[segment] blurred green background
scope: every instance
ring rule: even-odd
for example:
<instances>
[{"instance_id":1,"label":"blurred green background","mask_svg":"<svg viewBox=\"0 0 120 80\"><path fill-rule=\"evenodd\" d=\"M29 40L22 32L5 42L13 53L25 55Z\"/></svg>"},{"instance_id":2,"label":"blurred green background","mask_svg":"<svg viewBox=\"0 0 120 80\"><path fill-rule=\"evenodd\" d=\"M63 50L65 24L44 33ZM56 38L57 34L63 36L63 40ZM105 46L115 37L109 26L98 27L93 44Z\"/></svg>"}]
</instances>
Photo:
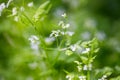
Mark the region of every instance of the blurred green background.
<instances>
[{"instance_id":1,"label":"blurred green background","mask_svg":"<svg viewBox=\"0 0 120 80\"><path fill-rule=\"evenodd\" d=\"M2 13L2 16L0 16L0 80L65 80L65 74L63 70L73 71L75 66L74 66L72 62L77 57L73 55L69 57L63 54L59 55L60 59L55 61L54 57L56 52L54 51L47 51L49 58L50 59L46 59L46 57L42 58L33 54L35 52L30 49L30 45L28 39L29 36L34 34L35 35L39 35L41 34L44 38L49 36L49 33L50 35L52 29L56 29L55 25L61 20L61 14L66 13L68 17L67 20L71 25L72 27L69 29L75 32L75 34L72 38L73 43L79 40L90 40L94 37L97 37L99 41L100 45L100 50L97 57L96 58L94 64L94 68L102 68L106 66L108 66L112 68L116 70L113 75L114 76L120 75L119 71L120 71L115 68L120 66L120 0L51 0L50 3L52 6L48 14L42 16L46 18L38 24L37 25L37 32L34 28L24 16L19 16L22 17L21 22L15 22L12 17L7 17L12 13L11 11L14 6L21 7L21 6L25 7L25 13L31 20L31 15L33 15L36 9L43 3L48 0L33 0L33 1L34 5L34 7L32 8L28 8L27 5L31 0L13 0L10 5L9 8L5 9ZM33 64L36 68L34 69L29 68L29 64ZM7 0L0 0L0 3L4 2L7 3ZM55 62L54 66L50 65ZM43 52L45 51L41 52L39 53L45 53ZM41 56L45 56L47 55L43 55ZM20 12L19 15L21 14Z\"/></svg>"}]
</instances>

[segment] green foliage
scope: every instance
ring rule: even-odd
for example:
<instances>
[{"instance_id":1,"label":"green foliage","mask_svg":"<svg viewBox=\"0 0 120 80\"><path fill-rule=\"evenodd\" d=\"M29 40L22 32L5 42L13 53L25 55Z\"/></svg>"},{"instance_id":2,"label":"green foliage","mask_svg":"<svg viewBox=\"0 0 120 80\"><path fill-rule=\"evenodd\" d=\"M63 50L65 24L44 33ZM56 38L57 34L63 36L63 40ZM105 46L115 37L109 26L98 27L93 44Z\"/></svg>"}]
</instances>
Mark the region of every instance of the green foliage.
<instances>
[{"instance_id":1,"label":"green foliage","mask_svg":"<svg viewBox=\"0 0 120 80\"><path fill-rule=\"evenodd\" d=\"M0 3L0 60L0 80L120 80L120 71L119 62L120 58L119 52L120 54L119 37L119 20L113 23L111 23L109 19L101 15L96 14L91 11L93 8L90 1L86 0L55 0L57 1L51 0L36 0L32 1L22 0L10 0L6 1L2 0ZM110 25L113 25L113 28L109 28ZM95 7L96 10L99 7Z\"/></svg>"}]
</instances>

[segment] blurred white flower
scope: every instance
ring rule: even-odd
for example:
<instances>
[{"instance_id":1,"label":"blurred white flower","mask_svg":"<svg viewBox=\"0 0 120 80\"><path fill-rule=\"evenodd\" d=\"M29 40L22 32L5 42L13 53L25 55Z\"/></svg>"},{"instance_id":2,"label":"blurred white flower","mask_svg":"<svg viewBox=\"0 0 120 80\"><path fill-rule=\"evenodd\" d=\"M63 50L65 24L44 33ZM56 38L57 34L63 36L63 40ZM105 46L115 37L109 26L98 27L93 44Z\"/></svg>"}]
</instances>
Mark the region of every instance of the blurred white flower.
<instances>
[{"instance_id":1,"label":"blurred white flower","mask_svg":"<svg viewBox=\"0 0 120 80\"><path fill-rule=\"evenodd\" d=\"M8 8L10 4L13 0L8 0L7 4L6 5L7 9Z\"/></svg>"},{"instance_id":2,"label":"blurred white flower","mask_svg":"<svg viewBox=\"0 0 120 80\"><path fill-rule=\"evenodd\" d=\"M87 48L81 52L83 53L81 54L85 54L90 52L90 48Z\"/></svg>"},{"instance_id":3,"label":"blurred white flower","mask_svg":"<svg viewBox=\"0 0 120 80\"><path fill-rule=\"evenodd\" d=\"M50 37L56 37L60 36L60 32L62 31L59 30L55 31L54 29L50 35Z\"/></svg>"},{"instance_id":4,"label":"blurred white flower","mask_svg":"<svg viewBox=\"0 0 120 80\"><path fill-rule=\"evenodd\" d=\"M32 49L37 51L39 48L39 43L40 45L39 38L37 36L33 35L31 35L28 40L30 41L30 44Z\"/></svg>"},{"instance_id":5,"label":"blurred white flower","mask_svg":"<svg viewBox=\"0 0 120 80\"><path fill-rule=\"evenodd\" d=\"M61 20L58 24L58 26L64 26L64 22L62 21Z\"/></svg>"},{"instance_id":6,"label":"blurred white flower","mask_svg":"<svg viewBox=\"0 0 120 80\"><path fill-rule=\"evenodd\" d=\"M86 76L79 76L79 80L86 80Z\"/></svg>"},{"instance_id":7,"label":"blurred white flower","mask_svg":"<svg viewBox=\"0 0 120 80\"><path fill-rule=\"evenodd\" d=\"M0 17L2 12L5 8L5 3L1 3L0 6Z\"/></svg>"},{"instance_id":8,"label":"blurred white flower","mask_svg":"<svg viewBox=\"0 0 120 80\"><path fill-rule=\"evenodd\" d=\"M12 10L12 14L13 16L17 15L17 8L15 6Z\"/></svg>"},{"instance_id":9,"label":"blurred white flower","mask_svg":"<svg viewBox=\"0 0 120 80\"><path fill-rule=\"evenodd\" d=\"M68 31L66 31L65 34L69 36L73 36L74 34L74 32Z\"/></svg>"},{"instance_id":10,"label":"blurred white flower","mask_svg":"<svg viewBox=\"0 0 120 80\"><path fill-rule=\"evenodd\" d=\"M18 22L19 21L19 17L17 16L15 16L14 19L14 21Z\"/></svg>"},{"instance_id":11,"label":"blurred white flower","mask_svg":"<svg viewBox=\"0 0 120 80\"><path fill-rule=\"evenodd\" d=\"M75 45L71 45L70 48L73 52L74 51L77 49L77 46Z\"/></svg>"},{"instance_id":12,"label":"blurred white flower","mask_svg":"<svg viewBox=\"0 0 120 80\"><path fill-rule=\"evenodd\" d=\"M85 27L90 28L95 28L97 26L97 22L93 19L91 18L89 18L85 20L84 25Z\"/></svg>"},{"instance_id":13,"label":"blurred white flower","mask_svg":"<svg viewBox=\"0 0 120 80\"><path fill-rule=\"evenodd\" d=\"M70 24L67 24L63 27L65 28L69 28L70 26Z\"/></svg>"},{"instance_id":14,"label":"blurred white flower","mask_svg":"<svg viewBox=\"0 0 120 80\"><path fill-rule=\"evenodd\" d=\"M83 68L83 70L92 70L92 64L87 64L89 65L84 65Z\"/></svg>"},{"instance_id":15,"label":"blurred white flower","mask_svg":"<svg viewBox=\"0 0 120 80\"><path fill-rule=\"evenodd\" d=\"M24 11L25 9L22 5L20 8L20 11Z\"/></svg>"},{"instance_id":16,"label":"blurred white flower","mask_svg":"<svg viewBox=\"0 0 120 80\"><path fill-rule=\"evenodd\" d=\"M66 13L62 13L64 14L60 15L64 18L68 17L67 16Z\"/></svg>"},{"instance_id":17,"label":"blurred white flower","mask_svg":"<svg viewBox=\"0 0 120 80\"><path fill-rule=\"evenodd\" d=\"M34 63L30 63L28 64L29 68L33 70L37 68L38 65L37 62L32 62Z\"/></svg>"},{"instance_id":18,"label":"blurred white flower","mask_svg":"<svg viewBox=\"0 0 120 80\"><path fill-rule=\"evenodd\" d=\"M29 7L33 7L33 2L29 2L27 6Z\"/></svg>"},{"instance_id":19,"label":"blurred white flower","mask_svg":"<svg viewBox=\"0 0 120 80\"><path fill-rule=\"evenodd\" d=\"M91 33L87 31L85 33L84 31L81 35L82 39L86 40L90 40L91 36Z\"/></svg>"},{"instance_id":20,"label":"blurred white flower","mask_svg":"<svg viewBox=\"0 0 120 80\"><path fill-rule=\"evenodd\" d=\"M47 37L49 38L45 38L45 43L48 44L52 44L53 42L54 40L55 42L55 38L53 37Z\"/></svg>"},{"instance_id":21,"label":"blurred white flower","mask_svg":"<svg viewBox=\"0 0 120 80\"><path fill-rule=\"evenodd\" d=\"M65 77L69 80L72 80L74 77L74 75L72 74L70 74Z\"/></svg>"},{"instance_id":22,"label":"blurred white flower","mask_svg":"<svg viewBox=\"0 0 120 80\"><path fill-rule=\"evenodd\" d=\"M61 14L65 12L65 9L61 7L57 8L56 9L54 12L54 16L58 18L59 17L61 17Z\"/></svg>"},{"instance_id":23,"label":"blurred white flower","mask_svg":"<svg viewBox=\"0 0 120 80\"><path fill-rule=\"evenodd\" d=\"M104 40L106 38L106 34L103 32L100 31L96 33L95 36L100 40Z\"/></svg>"},{"instance_id":24,"label":"blurred white flower","mask_svg":"<svg viewBox=\"0 0 120 80\"><path fill-rule=\"evenodd\" d=\"M98 79L99 80L107 80L106 77L107 79L107 75L103 75L102 78Z\"/></svg>"}]
</instances>

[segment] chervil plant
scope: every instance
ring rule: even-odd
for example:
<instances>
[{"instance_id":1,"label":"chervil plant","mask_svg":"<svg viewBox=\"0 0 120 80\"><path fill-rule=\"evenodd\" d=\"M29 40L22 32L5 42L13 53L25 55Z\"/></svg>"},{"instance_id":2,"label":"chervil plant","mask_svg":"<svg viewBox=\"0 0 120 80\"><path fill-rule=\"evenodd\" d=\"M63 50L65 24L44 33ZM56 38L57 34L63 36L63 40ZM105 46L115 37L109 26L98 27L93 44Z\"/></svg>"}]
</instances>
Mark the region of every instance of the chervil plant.
<instances>
[{"instance_id":1,"label":"chervil plant","mask_svg":"<svg viewBox=\"0 0 120 80\"><path fill-rule=\"evenodd\" d=\"M10 61L13 62L10 68L12 70L8 71L12 73L6 74L7 79L0 76L0 80L8 80L6 79L15 80L110 80L119 80L120 78L119 76L115 78L110 79L109 77L114 71L110 67L106 67L102 69L95 69L94 63L99 51L99 42L96 37L91 40L87 41L80 40L74 41L73 42L74 35L77 35L75 31L71 29L73 26L67 21L68 17L66 13L61 14L60 19L60 20L57 25L55 22L54 24L49 22L50 21L45 19L48 18L49 12L52 7L51 1L47 1L42 4L38 7L36 8L33 1L29 2L28 2L23 5L16 6L11 4L11 3L15 4L13 0L8 0L8 2L0 4L0 16L2 16L4 12L8 12L7 18L8 18L18 26L18 29L20 29L23 35L22 36L27 44L25 47L22 47L23 51L21 51L21 54L17 54L15 58ZM8 36L7 35L8 42L13 45L12 39ZM116 70L120 70L118 66ZM16 75L12 75L15 74L16 72ZM10 8L10 9L7 8L11 7ZM91 22L94 23L94 21ZM48 31L45 30L48 29Z\"/></svg>"}]
</instances>

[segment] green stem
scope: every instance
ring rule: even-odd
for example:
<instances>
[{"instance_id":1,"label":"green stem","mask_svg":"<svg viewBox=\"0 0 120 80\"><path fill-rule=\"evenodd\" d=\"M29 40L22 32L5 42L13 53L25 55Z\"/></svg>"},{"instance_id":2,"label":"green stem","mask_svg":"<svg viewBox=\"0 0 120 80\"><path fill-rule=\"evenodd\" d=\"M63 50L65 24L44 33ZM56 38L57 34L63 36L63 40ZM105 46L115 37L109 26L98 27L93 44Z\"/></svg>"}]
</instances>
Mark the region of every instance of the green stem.
<instances>
[{"instance_id":1,"label":"green stem","mask_svg":"<svg viewBox=\"0 0 120 80\"><path fill-rule=\"evenodd\" d=\"M87 80L90 80L90 71L88 69L87 74Z\"/></svg>"}]
</instances>

